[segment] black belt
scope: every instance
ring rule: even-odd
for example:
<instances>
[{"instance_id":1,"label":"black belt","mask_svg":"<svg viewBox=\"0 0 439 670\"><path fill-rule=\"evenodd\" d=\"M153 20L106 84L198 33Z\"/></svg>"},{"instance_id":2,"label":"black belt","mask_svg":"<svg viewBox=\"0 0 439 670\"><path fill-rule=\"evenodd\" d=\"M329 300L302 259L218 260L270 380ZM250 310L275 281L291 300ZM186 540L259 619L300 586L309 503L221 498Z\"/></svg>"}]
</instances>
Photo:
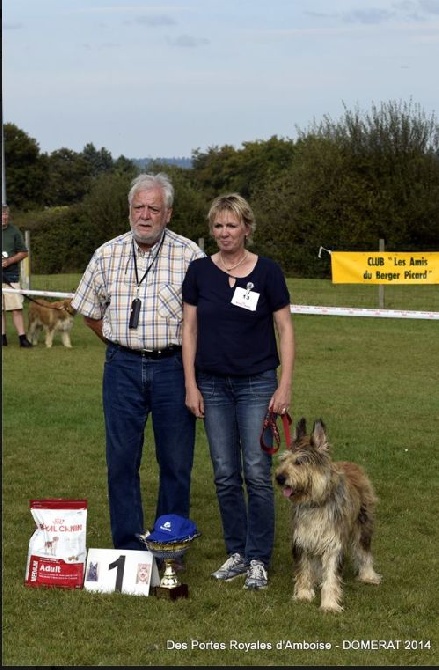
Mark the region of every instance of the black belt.
<instances>
[{"instance_id":1,"label":"black belt","mask_svg":"<svg viewBox=\"0 0 439 670\"><path fill-rule=\"evenodd\" d=\"M182 347L177 345L171 345L167 347L157 350L138 349L134 349L110 342L111 346L115 346L124 351L136 355L142 356L143 358L157 360L163 358L170 357L182 351Z\"/></svg>"}]
</instances>

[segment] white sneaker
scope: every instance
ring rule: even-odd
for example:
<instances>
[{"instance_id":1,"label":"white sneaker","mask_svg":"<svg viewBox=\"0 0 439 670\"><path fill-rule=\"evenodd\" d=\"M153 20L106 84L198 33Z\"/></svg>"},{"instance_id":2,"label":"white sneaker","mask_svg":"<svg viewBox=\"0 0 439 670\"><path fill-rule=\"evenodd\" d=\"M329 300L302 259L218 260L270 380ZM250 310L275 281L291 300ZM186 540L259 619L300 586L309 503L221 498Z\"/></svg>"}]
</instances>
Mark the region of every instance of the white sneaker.
<instances>
[{"instance_id":1,"label":"white sneaker","mask_svg":"<svg viewBox=\"0 0 439 670\"><path fill-rule=\"evenodd\" d=\"M264 565L262 561L256 559L250 560L250 565L247 572L247 576L243 589L254 590L264 589L268 587L268 575Z\"/></svg>"},{"instance_id":2,"label":"white sneaker","mask_svg":"<svg viewBox=\"0 0 439 670\"><path fill-rule=\"evenodd\" d=\"M211 574L215 579L223 581L229 581L240 575L246 574L248 570L248 563L246 563L244 558L238 553L231 554L223 565L215 572Z\"/></svg>"}]
</instances>

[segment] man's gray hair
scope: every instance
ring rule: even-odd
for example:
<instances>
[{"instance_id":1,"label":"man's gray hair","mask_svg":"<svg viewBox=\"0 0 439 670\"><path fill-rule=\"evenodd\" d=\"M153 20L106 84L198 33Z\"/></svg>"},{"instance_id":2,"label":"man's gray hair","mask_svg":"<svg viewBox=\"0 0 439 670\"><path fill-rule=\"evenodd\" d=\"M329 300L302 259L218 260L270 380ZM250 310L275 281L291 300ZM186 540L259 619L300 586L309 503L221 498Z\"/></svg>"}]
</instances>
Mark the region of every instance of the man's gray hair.
<instances>
[{"instance_id":1,"label":"man's gray hair","mask_svg":"<svg viewBox=\"0 0 439 670\"><path fill-rule=\"evenodd\" d=\"M131 188L128 195L128 200L130 207L136 193L143 191L147 191L158 188L162 190L163 192L165 204L167 208L171 208L173 206L175 190L167 174L163 173L159 173L157 174L141 174L132 180L131 184Z\"/></svg>"}]
</instances>

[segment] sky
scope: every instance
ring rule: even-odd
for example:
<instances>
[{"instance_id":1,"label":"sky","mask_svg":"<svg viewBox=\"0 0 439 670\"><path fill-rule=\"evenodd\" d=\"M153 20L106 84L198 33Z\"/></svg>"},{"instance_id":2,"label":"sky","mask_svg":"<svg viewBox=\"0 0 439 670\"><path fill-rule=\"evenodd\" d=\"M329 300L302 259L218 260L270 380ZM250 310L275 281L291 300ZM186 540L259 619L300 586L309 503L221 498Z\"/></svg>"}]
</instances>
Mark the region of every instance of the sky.
<instances>
[{"instance_id":1,"label":"sky","mask_svg":"<svg viewBox=\"0 0 439 670\"><path fill-rule=\"evenodd\" d=\"M420 106L427 116L439 116L439 0L154 0L2 0L3 123L13 123L37 141L41 152L50 153L64 147L80 153L87 144L107 149L115 159L122 155L128 158L190 157L194 151L206 152L212 148L228 145L239 149L245 142L264 141L274 136L294 140L299 132L326 118L341 120L346 109L366 114L388 102L410 102Z\"/></svg>"}]
</instances>

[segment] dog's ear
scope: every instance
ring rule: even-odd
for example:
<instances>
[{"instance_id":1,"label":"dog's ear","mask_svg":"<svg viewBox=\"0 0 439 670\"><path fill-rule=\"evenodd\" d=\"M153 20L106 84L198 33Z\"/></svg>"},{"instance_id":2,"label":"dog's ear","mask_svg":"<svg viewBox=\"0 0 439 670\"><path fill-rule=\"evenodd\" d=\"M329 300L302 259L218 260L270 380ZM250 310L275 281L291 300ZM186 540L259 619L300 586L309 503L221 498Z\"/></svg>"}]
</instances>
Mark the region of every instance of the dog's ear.
<instances>
[{"instance_id":1,"label":"dog's ear","mask_svg":"<svg viewBox=\"0 0 439 670\"><path fill-rule=\"evenodd\" d=\"M326 432L326 427L324 423L321 419L317 419L314 423L312 436L313 442L316 448L323 451L329 451L329 445Z\"/></svg>"},{"instance_id":2,"label":"dog's ear","mask_svg":"<svg viewBox=\"0 0 439 670\"><path fill-rule=\"evenodd\" d=\"M306 436L307 430L306 418L302 417L297 423L294 430L292 438L294 442L295 441L299 440L305 436Z\"/></svg>"}]
</instances>

